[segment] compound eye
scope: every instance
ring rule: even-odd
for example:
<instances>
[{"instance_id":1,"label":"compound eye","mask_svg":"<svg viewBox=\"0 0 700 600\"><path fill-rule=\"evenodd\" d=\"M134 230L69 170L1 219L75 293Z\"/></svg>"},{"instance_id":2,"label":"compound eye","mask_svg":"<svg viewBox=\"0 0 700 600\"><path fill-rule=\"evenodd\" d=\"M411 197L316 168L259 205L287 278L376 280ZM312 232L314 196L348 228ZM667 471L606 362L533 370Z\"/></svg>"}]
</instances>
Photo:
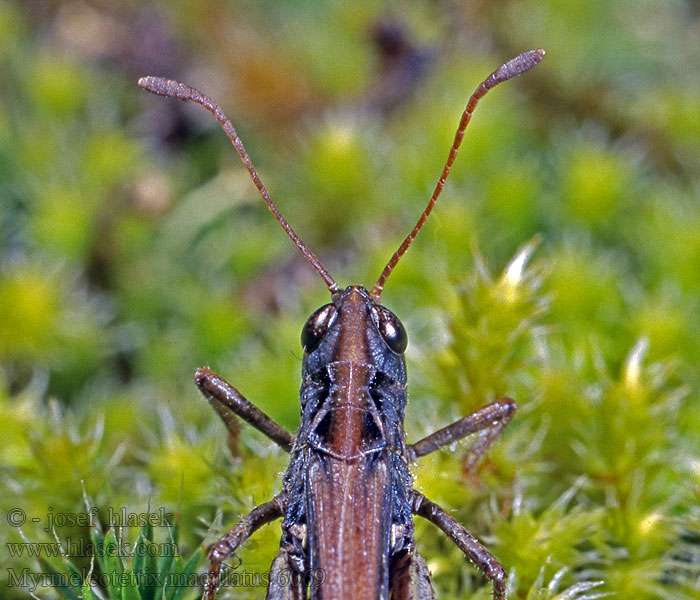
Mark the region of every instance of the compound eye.
<instances>
[{"instance_id":1,"label":"compound eye","mask_svg":"<svg viewBox=\"0 0 700 600\"><path fill-rule=\"evenodd\" d=\"M376 305L371 310L373 319L382 337L390 349L397 354L403 354L407 348L408 340L406 331L400 320L390 311L382 306Z\"/></svg>"},{"instance_id":2,"label":"compound eye","mask_svg":"<svg viewBox=\"0 0 700 600\"><path fill-rule=\"evenodd\" d=\"M334 304L327 304L315 311L309 318L302 329L301 336L302 347L306 353L312 352L318 345L326 332L335 318L337 310Z\"/></svg>"}]
</instances>

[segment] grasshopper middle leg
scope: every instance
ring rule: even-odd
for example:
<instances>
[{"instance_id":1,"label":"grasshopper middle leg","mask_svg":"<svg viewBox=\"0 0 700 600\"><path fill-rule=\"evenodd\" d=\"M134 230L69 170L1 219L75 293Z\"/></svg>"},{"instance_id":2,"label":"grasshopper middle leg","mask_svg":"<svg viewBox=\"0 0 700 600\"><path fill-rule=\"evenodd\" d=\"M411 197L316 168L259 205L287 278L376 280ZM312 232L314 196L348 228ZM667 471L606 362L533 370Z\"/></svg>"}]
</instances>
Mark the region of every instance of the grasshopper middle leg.
<instances>
[{"instance_id":1,"label":"grasshopper middle leg","mask_svg":"<svg viewBox=\"0 0 700 600\"><path fill-rule=\"evenodd\" d=\"M287 498L285 494L281 493L269 501L258 506L245 516L220 539L211 549L209 555L210 564L205 585L203 600L214 600L223 564L236 550L240 545L262 526L283 516Z\"/></svg>"},{"instance_id":2,"label":"grasshopper middle leg","mask_svg":"<svg viewBox=\"0 0 700 600\"><path fill-rule=\"evenodd\" d=\"M413 498L412 512L425 518L442 530L462 551L467 557L472 562L480 569L493 584L494 594L494 600L506 600L506 571L499 561L473 536L445 510L435 503L429 500L422 494L414 490L412 494Z\"/></svg>"}]
</instances>

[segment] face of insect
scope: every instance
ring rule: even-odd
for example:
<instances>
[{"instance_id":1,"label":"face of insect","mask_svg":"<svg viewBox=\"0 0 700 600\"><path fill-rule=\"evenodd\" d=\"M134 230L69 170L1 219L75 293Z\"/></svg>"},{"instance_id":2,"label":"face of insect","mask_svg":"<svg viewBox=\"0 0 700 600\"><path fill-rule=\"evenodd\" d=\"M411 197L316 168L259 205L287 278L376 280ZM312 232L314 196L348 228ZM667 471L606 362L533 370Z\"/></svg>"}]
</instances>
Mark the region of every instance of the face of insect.
<instances>
[{"instance_id":1,"label":"face of insect","mask_svg":"<svg viewBox=\"0 0 700 600\"><path fill-rule=\"evenodd\" d=\"M387 375L393 380L405 382L405 367L404 354L408 342L406 332L400 320L390 311L373 300L365 288L358 286L350 286L338 294L334 301L320 308L309 317L302 331L301 340L305 352L304 367L305 372L312 372L332 362L355 362L375 365L379 371Z\"/></svg>"}]
</instances>

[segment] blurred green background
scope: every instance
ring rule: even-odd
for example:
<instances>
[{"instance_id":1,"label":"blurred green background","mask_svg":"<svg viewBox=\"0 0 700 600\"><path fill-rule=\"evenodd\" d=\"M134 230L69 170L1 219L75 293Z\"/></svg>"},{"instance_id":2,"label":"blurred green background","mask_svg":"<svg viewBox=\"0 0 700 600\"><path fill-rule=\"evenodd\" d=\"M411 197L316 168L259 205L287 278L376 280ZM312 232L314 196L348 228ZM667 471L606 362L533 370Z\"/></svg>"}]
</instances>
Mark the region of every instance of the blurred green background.
<instances>
[{"instance_id":1,"label":"blurred green background","mask_svg":"<svg viewBox=\"0 0 700 600\"><path fill-rule=\"evenodd\" d=\"M538 68L490 93L477 111L445 191L427 226L387 283L383 302L401 317L409 333L409 442L502 395L513 396L521 410L474 473L461 470L466 443L425 459L414 470L417 488L445 506L494 552L510 572L510 599L591 598L612 591L620 599L700 598L700 401L698 391L700 351L700 2L663 0L403 2L127 1L5 0L0 5L0 423L2 597L26 598L26 590L9 586L9 571L47 572L32 556L11 556L9 542L55 542L48 513L78 514L96 505L105 529L109 507L179 513L182 556L213 540L249 509L277 493L287 457L249 427L242 428L235 459L229 453L223 427L191 381L195 367L209 365L292 431L297 426L301 328L308 315L329 298L324 286L269 215L224 134L204 110L149 95L135 86L139 75L161 75L191 83L218 100L231 117L281 211L341 284L371 284L417 218L437 179L465 102L478 83L500 64L525 49L543 47L549 54ZM492 588L432 526L417 522L417 546L428 562L439 598L489 598ZM266 573L279 540L278 524L258 533L242 550L240 571ZM54 530L63 542L88 538L88 528L75 525ZM230 598L263 598L263 586L231 587ZM20 529L7 524L10 509L22 508L28 519ZM35 592L42 599L78 592L44 587ZM90 568L89 555L71 559L80 570ZM116 532L133 544L137 527ZM57 571L67 567L57 556L48 561Z\"/></svg>"}]
</instances>

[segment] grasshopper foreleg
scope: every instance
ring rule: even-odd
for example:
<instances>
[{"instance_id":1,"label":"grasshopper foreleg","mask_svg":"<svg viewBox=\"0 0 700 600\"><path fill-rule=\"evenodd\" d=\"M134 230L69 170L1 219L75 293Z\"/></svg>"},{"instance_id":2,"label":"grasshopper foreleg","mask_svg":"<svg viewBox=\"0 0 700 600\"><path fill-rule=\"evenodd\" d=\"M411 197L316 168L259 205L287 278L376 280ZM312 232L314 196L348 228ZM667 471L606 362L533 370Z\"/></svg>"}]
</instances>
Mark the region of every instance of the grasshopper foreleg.
<instances>
[{"instance_id":1,"label":"grasshopper foreleg","mask_svg":"<svg viewBox=\"0 0 700 600\"><path fill-rule=\"evenodd\" d=\"M237 439L238 431L238 425L234 415L236 415L263 433L285 451L290 452L293 446L295 437L249 401L232 386L221 377L209 369L204 367L197 369L194 378L196 384L225 424L229 433L230 438Z\"/></svg>"},{"instance_id":2,"label":"grasshopper foreleg","mask_svg":"<svg viewBox=\"0 0 700 600\"><path fill-rule=\"evenodd\" d=\"M463 466L465 472L469 472L502 430L511 420L516 409L516 403L508 397L496 401L412 444L407 447L408 462L413 462L418 458L461 439L473 433L480 432L478 437L465 456Z\"/></svg>"}]
</instances>

